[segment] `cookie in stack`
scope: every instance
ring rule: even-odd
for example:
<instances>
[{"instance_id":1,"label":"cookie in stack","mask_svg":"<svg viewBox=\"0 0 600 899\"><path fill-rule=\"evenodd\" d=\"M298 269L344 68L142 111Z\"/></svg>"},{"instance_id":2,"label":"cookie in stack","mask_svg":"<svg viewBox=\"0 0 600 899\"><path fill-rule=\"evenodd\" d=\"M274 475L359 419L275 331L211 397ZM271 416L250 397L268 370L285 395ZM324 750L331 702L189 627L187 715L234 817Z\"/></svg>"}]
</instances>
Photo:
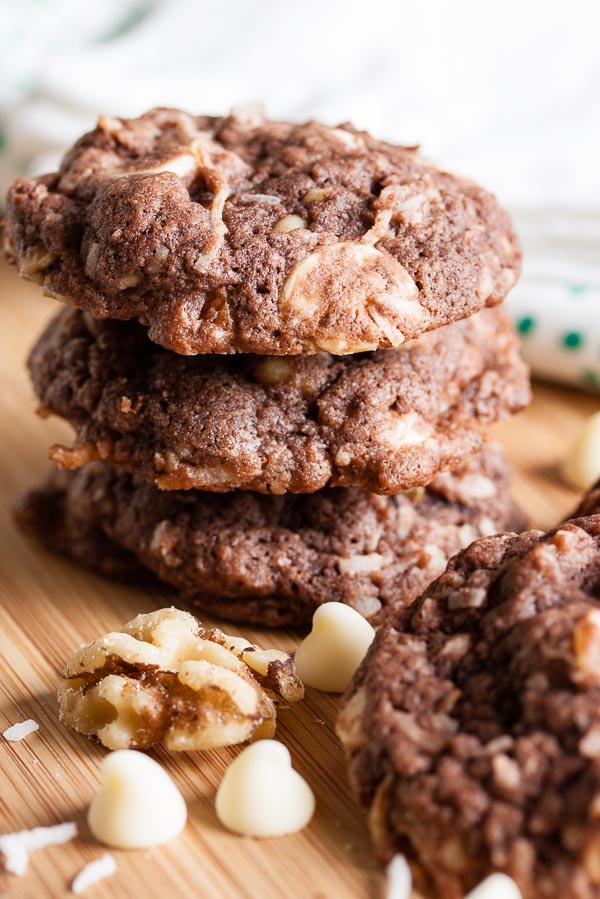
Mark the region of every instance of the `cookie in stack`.
<instances>
[{"instance_id":1,"label":"cookie in stack","mask_svg":"<svg viewBox=\"0 0 600 899\"><path fill-rule=\"evenodd\" d=\"M532 531L483 537L454 557L443 574L409 607L391 611L342 701L336 729L346 753L351 788L366 814L377 858L387 863L397 854L406 855L417 888L425 894L460 899L492 873L497 876L468 896L521 896L525 899L596 899L600 894L600 825L597 811L600 793L599 737L600 733L600 513L600 483L586 495L573 517L547 533ZM506 874L517 884L506 884Z\"/></svg>"},{"instance_id":2,"label":"cookie in stack","mask_svg":"<svg viewBox=\"0 0 600 899\"><path fill-rule=\"evenodd\" d=\"M17 181L10 191L5 247L23 276L40 282L46 293L70 305L51 321L31 354L30 367L41 413L61 415L76 429L74 446L53 446L51 456L62 468L18 503L18 522L48 544L112 575L153 573L220 617L270 625L307 625L317 605L331 599L347 602L376 624L388 603L409 602L444 568L449 557L479 536L519 526L520 516L508 497L508 470L500 449L486 442L486 426L521 409L529 399L528 377L510 321L497 307L517 278L521 255L509 220L492 196L468 180L443 172L410 148L391 146L347 125L337 128L269 122L253 110L218 119L158 108L134 120L100 118L97 128L77 141L55 174Z\"/></svg>"}]
</instances>

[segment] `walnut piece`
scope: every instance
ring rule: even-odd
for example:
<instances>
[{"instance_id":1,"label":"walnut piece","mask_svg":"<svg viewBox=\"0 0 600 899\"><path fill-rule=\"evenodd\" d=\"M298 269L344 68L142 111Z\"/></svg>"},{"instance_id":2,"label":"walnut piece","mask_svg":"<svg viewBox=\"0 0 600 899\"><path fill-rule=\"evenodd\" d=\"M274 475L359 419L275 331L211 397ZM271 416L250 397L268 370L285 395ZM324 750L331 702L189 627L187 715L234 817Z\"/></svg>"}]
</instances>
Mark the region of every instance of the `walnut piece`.
<instances>
[{"instance_id":1,"label":"walnut piece","mask_svg":"<svg viewBox=\"0 0 600 899\"><path fill-rule=\"evenodd\" d=\"M275 731L277 701L293 702L302 699L305 690L290 655L276 650L263 650L240 637L228 636L216 628L205 630L194 616L172 608L138 616L117 632L110 633L78 649L66 664L58 693L60 720L84 735L96 737L108 749L145 749L161 741L168 749L185 751L209 749L272 736Z\"/></svg>"},{"instance_id":2,"label":"walnut piece","mask_svg":"<svg viewBox=\"0 0 600 899\"><path fill-rule=\"evenodd\" d=\"M24 278L41 283L42 279L42 272L51 266L56 259L55 255L50 252L41 244L36 244L27 250L19 264L19 272Z\"/></svg>"}]
</instances>

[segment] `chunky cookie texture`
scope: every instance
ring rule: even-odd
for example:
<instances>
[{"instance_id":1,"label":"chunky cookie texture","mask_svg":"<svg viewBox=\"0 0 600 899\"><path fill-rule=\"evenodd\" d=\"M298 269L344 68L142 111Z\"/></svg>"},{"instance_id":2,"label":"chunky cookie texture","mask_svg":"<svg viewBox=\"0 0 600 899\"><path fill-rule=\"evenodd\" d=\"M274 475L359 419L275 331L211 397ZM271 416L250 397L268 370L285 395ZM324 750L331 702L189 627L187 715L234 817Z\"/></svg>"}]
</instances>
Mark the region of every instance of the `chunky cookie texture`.
<instances>
[{"instance_id":1,"label":"chunky cookie texture","mask_svg":"<svg viewBox=\"0 0 600 899\"><path fill-rule=\"evenodd\" d=\"M74 468L99 459L131 472L164 489L230 490L240 488L275 494L312 492L327 486L359 486L377 493L391 493L428 483L438 471L456 467L483 444L482 427L523 407L529 400L528 370L519 357L517 341L507 316L491 309L426 335L399 349L345 357L323 353L285 358L242 355L237 357L177 356L153 344L138 324L111 321L97 322L87 314L69 308L52 321L31 354L30 367L43 414L56 413L72 423L77 434L74 447L54 446L50 456L63 467Z\"/></svg>"},{"instance_id":2,"label":"chunky cookie texture","mask_svg":"<svg viewBox=\"0 0 600 899\"><path fill-rule=\"evenodd\" d=\"M481 535L517 526L521 518L508 497L507 464L499 451L489 448L466 464L460 472L439 474L429 487L389 498L370 494L355 488L326 490L306 496L269 496L248 492L234 492L225 501L216 493L163 491L98 462L77 471L53 472L45 485L22 498L16 513L21 527L49 545L97 569L137 576L138 569L150 571L194 600L203 610L227 619L270 625L308 626L317 605L330 600L345 601L374 623L379 621L387 604L410 602L445 567L448 557Z\"/></svg>"},{"instance_id":3,"label":"chunky cookie texture","mask_svg":"<svg viewBox=\"0 0 600 899\"><path fill-rule=\"evenodd\" d=\"M135 120L104 118L66 154L59 173L16 181L9 194L6 251L16 262L22 275L42 283L47 293L90 311L97 318L139 319L155 342L182 354L219 353L297 354L324 351L343 355L393 346L500 301L517 279L521 255L510 221L492 196L466 179L439 170L411 148L392 146L346 125L333 129L314 122L298 125L267 121L259 115L193 116L177 110L156 109Z\"/></svg>"},{"instance_id":4,"label":"chunky cookie texture","mask_svg":"<svg viewBox=\"0 0 600 899\"><path fill-rule=\"evenodd\" d=\"M554 531L492 536L478 541L451 560L445 573L408 608L395 611L383 625L344 699L337 730L347 753L351 785L368 816L376 851L383 862L399 851L409 856L421 878L420 887L432 886L443 899L459 899L494 869L505 872L517 882L525 899L597 899L600 891L600 515L565 522Z\"/></svg>"}]
</instances>

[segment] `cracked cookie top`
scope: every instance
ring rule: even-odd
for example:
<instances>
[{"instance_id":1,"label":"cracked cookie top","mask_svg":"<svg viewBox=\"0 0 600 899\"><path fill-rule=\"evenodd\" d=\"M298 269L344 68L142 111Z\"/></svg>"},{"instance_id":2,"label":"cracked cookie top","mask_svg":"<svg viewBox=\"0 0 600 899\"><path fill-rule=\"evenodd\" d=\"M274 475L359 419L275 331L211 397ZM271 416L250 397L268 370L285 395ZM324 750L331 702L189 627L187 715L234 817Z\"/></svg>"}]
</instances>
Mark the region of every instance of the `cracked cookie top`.
<instances>
[{"instance_id":1,"label":"cracked cookie top","mask_svg":"<svg viewBox=\"0 0 600 899\"><path fill-rule=\"evenodd\" d=\"M95 130L83 136L66 155L59 172L37 178L17 180L9 192L6 250L24 276L40 282L48 294L90 311L97 318L139 319L155 342L182 354L242 352L277 355L326 352L344 354L395 346L422 333L500 302L517 278L521 255L510 222L493 197L469 180L442 171L412 149L384 143L346 124L334 129L314 122L298 125L269 121L256 113L207 118L169 109L155 109L132 121L101 117Z\"/></svg>"}]
</instances>

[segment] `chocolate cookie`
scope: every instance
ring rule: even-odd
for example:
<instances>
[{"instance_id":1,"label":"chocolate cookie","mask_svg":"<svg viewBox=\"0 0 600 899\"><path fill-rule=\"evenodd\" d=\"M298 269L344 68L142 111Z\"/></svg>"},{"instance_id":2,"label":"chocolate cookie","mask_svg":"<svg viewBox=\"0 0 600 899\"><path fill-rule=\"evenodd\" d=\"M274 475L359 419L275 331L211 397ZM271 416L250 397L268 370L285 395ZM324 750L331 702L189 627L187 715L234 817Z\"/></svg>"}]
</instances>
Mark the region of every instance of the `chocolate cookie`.
<instances>
[{"instance_id":1,"label":"chocolate cookie","mask_svg":"<svg viewBox=\"0 0 600 899\"><path fill-rule=\"evenodd\" d=\"M469 180L441 171L411 148L392 146L346 125L334 129L312 122L302 125L271 122L259 116L205 117L157 108L135 120L100 117L97 129L81 138L65 156L59 173L15 181L8 198L7 254L17 261L21 275L42 282L48 293L91 312L97 318L139 319L155 342L183 354L220 353L298 354L321 351L343 354L389 347L501 301L517 278L521 256L509 219L491 196Z\"/></svg>"},{"instance_id":2,"label":"chocolate cookie","mask_svg":"<svg viewBox=\"0 0 600 899\"><path fill-rule=\"evenodd\" d=\"M317 605L330 600L346 601L375 623L380 620L383 608L391 602L410 602L444 567L449 556L479 536L514 526L518 514L508 496L508 474L505 460L498 450L488 448L456 474L440 474L428 488L393 497L376 496L353 488L328 489L311 495L267 496L249 492L234 492L225 499L215 493L161 491L129 475L97 462L76 472L53 472L47 484L22 498L16 514L21 527L50 545L98 569L128 569L124 552L196 602L203 610L229 619L268 625L308 626ZM107 539L118 553L107 552Z\"/></svg>"},{"instance_id":3,"label":"chocolate cookie","mask_svg":"<svg viewBox=\"0 0 600 899\"><path fill-rule=\"evenodd\" d=\"M235 357L175 355L153 344L139 324L108 321L99 324L87 314L69 308L52 321L31 355L30 366L42 413L54 412L74 424L77 439L74 447L54 446L50 456L63 467L74 468L99 459L134 473L164 489L230 490L237 488L280 494L318 491L325 486L358 486L384 494L428 483L438 471L453 468L483 445L481 427L523 407L529 400L528 371L519 356L517 341L508 318L498 310L489 310L426 335L402 348L340 358L326 353L285 358L242 355Z\"/></svg>"},{"instance_id":4,"label":"chocolate cookie","mask_svg":"<svg viewBox=\"0 0 600 899\"><path fill-rule=\"evenodd\" d=\"M422 887L432 886L443 899L458 899L492 871L504 871L516 881L526 899L598 899L600 890L600 514L565 523L547 535L537 531L481 539L450 561L446 572L408 608L394 612L378 632L370 652L345 697L337 728L347 754L351 785L367 812L376 852L383 862L399 851L413 862Z\"/></svg>"}]
</instances>

